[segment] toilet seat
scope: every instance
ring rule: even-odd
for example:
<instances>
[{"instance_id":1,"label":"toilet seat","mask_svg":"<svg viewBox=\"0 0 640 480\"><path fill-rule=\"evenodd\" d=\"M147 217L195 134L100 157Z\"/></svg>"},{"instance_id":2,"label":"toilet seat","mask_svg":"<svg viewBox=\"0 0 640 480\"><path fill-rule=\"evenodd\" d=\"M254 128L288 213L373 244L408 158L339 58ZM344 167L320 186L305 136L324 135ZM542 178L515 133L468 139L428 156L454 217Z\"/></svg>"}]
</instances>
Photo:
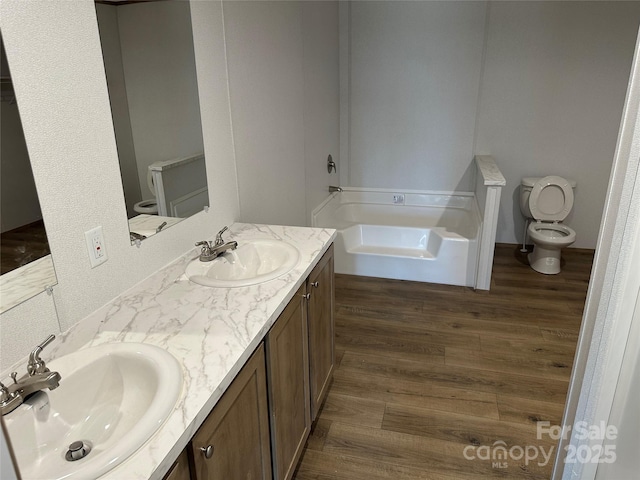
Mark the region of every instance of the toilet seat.
<instances>
[{"instance_id":1,"label":"toilet seat","mask_svg":"<svg viewBox=\"0 0 640 480\"><path fill-rule=\"evenodd\" d=\"M537 244L541 244L548 247L557 246L562 248L570 245L576 241L576 231L565 225L557 223L539 222L532 222L528 228L528 232L531 239Z\"/></svg>"},{"instance_id":2,"label":"toilet seat","mask_svg":"<svg viewBox=\"0 0 640 480\"><path fill-rule=\"evenodd\" d=\"M134 206L134 211L141 214L158 215L158 207L156 199L148 199L137 203Z\"/></svg>"},{"instance_id":3,"label":"toilet seat","mask_svg":"<svg viewBox=\"0 0 640 480\"><path fill-rule=\"evenodd\" d=\"M529 207L534 219L543 222L562 222L567 216L573 207L574 201L574 197L572 188L569 182L565 178L553 175L544 177L537 181L533 187L529 199ZM552 206L558 203L558 194L562 195L564 200L560 209Z\"/></svg>"}]
</instances>

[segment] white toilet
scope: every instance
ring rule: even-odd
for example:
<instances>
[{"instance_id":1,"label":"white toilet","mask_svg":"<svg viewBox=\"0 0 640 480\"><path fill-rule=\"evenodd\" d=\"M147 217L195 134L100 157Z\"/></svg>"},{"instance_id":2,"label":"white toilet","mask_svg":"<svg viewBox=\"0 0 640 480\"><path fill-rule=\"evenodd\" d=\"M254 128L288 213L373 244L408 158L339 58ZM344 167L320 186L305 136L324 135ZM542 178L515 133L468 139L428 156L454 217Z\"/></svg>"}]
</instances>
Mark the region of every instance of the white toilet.
<instances>
[{"instance_id":1,"label":"white toilet","mask_svg":"<svg viewBox=\"0 0 640 480\"><path fill-rule=\"evenodd\" d=\"M534 251L527 256L531 267L538 272L545 274L558 274L560 270L561 249L567 247L576 241L576 232L562 223L572 209L574 200L573 190L577 184L558 176L548 176L543 178L533 177L522 178L521 187L520 205L523 215L531 219L527 232L534 244Z\"/></svg>"},{"instance_id":2,"label":"white toilet","mask_svg":"<svg viewBox=\"0 0 640 480\"><path fill-rule=\"evenodd\" d=\"M134 211L140 214L157 215L158 213L158 206L156 198L146 199L136 203L134 206ZM147 185L150 192L152 193L153 197L156 197L156 193L155 187L153 181L151 170L147 170Z\"/></svg>"}]
</instances>

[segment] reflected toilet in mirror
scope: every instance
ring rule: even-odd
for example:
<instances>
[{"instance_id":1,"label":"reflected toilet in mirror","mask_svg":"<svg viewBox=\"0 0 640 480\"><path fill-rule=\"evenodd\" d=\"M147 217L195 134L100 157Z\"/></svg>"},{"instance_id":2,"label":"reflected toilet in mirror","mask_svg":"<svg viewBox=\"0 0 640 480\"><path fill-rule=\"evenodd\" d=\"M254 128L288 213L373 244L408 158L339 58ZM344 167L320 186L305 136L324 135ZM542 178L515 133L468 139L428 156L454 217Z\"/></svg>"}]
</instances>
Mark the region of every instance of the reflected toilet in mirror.
<instances>
[{"instance_id":1,"label":"reflected toilet in mirror","mask_svg":"<svg viewBox=\"0 0 640 480\"><path fill-rule=\"evenodd\" d=\"M96 3L96 10L127 212L131 241L136 242L158 233L209 206L191 19L189 2L173 0L133 3L102 0Z\"/></svg>"}]
</instances>

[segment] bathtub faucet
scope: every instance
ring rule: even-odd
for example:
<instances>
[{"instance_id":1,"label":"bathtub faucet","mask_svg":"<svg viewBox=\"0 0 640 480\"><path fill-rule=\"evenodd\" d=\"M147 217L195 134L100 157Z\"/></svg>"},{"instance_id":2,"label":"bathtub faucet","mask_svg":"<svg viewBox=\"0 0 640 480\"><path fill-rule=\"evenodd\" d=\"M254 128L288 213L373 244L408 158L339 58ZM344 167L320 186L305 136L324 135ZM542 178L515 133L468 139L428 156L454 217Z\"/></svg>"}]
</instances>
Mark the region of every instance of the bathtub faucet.
<instances>
[{"instance_id":1,"label":"bathtub faucet","mask_svg":"<svg viewBox=\"0 0 640 480\"><path fill-rule=\"evenodd\" d=\"M341 187L337 186L329 186L329 192L332 193L337 192L341 192L344 190Z\"/></svg>"}]
</instances>

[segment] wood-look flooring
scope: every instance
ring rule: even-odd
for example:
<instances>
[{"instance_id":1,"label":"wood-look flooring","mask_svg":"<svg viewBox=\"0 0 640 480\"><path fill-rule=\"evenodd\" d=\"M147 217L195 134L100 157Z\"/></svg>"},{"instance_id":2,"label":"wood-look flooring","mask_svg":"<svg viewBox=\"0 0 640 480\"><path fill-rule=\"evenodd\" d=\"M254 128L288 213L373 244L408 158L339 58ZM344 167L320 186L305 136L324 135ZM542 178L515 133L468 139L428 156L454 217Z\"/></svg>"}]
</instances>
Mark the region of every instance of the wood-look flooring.
<instances>
[{"instance_id":1,"label":"wood-look flooring","mask_svg":"<svg viewBox=\"0 0 640 480\"><path fill-rule=\"evenodd\" d=\"M294 478L298 480L457 479L549 479L557 442L546 435L537 439L537 421L547 421L556 426L561 421L593 257L592 251L572 249L563 251L563 269L559 275L547 276L533 271L515 245L497 245L491 292L478 292L468 288L352 276L336 275L336 344L337 366L326 401L313 429ZM491 460L476 458L494 447L497 441L518 456L518 446L538 450L540 457L530 461L509 458L493 466ZM553 448L551 459L543 466L541 447L546 454Z\"/></svg>"}]
</instances>

